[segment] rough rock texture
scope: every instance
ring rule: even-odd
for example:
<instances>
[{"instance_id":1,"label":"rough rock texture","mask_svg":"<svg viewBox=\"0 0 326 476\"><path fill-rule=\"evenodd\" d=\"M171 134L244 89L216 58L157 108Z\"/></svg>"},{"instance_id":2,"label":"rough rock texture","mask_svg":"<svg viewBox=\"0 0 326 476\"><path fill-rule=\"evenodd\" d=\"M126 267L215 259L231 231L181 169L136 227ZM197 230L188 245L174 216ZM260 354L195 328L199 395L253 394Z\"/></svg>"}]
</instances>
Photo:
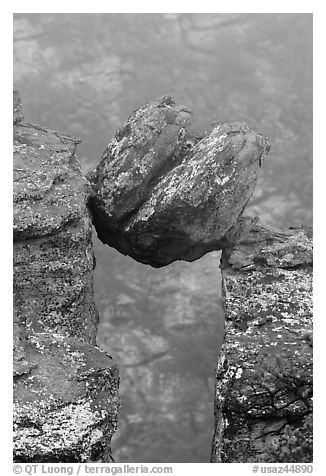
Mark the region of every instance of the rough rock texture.
<instances>
[{"instance_id":1,"label":"rough rock texture","mask_svg":"<svg viewBox=\"0 0 326 476\"><path fill-rule=\"evenodd\" d=\"M79 165L75 155L76 145L81 141L35 125L21 124L16 125L14 131L14 241L30 238L44 236L58 232L66 225L79 220L86 216L86 202L89 192L87 181L82 177Z\"/></svg>"},{"instance_id":2,"label":"rough rock texture","mask_svg":"<svg viewBox=\"0 0 326 476\"><path fill-rule=\"evenodd\" d=\"M284 230L263 227L256 219L242 219L233 229L234 246L223 250L221 262L222 274L222 287L225 312L225 340L218 360L215 409L216 423L211 462L300 462L311 461L312 456L311 429L312 399L312 238L310 229L301 227Z\"/></svg>"},{"instance_id":3,"label":"rough rock texture","mask_svg":"<svg viewBox=\"0 0 326 476\"><path fill-rule=\"evenodd\" d=\"M91 457L99 457L105 460L109 459L111 435L116 428L118 400L118 378L117 371L109 355L94 347L96 337L98 316L93 297L93 271L95 264L91 241L92 227L87 205L90 189L87 180L83 178L75 153L77 140L38 126L18 122L14 107L14 336L14 420L15 424L14 447L14 459L18 461L84 461ZM21 110L18 93L14 93L14 100L17 104L16 111Z\"/></svg>"},{"instance_id":4,"label":"rough rock texture","mask_svg":"<svg viewBox=\"0 0 326 476\"><path fill-rule=\"evenodd\" d=\"M110 356L93 346L74 339L61 336L57 334L40 334L30 335L25 348L27 358L35 363L36 368L28 374L14 380L14 454L16 462L76 462L104 460L110 463L110 439L116 429L119 398L116 390L118 386L118 371Z\"/></svg>"},{"instance_id":5,"label":"rough rock texture","mask_svg":"<svg viewBox=\"0 0 326 476\"><path fill-rule=\"evenodd\" d=\"M93 299L93 277L94 259L91 240L92 226L86 204L89 192L88 183L82 176L75 154L77 141L52 131L27 124L17 124L14 129L14 291L15 307L18 318L30 331L54 331L95 343L97 317L97 313Z\"/></svg>"},{"instance_id":6,"label":"rough rock texture","mask_svg":"<svg viewBox=\"0 0 326 476\"><path fill-rule=\"evenodd\" d=\"M252 194L263 154L269 151L269 143L264 137L251 130L243 123L214 123L210 131L202 135L190 131L191 111L182 106L177 106L172 97L164 97L150 102L134 112L108 145L96 170L90 177L93 193L90 203L95 227L101 241L110 245L139 261L157 267L163 266L180 259L193 261L209 251L221 249L220 241L238 219Z\"/></svg>"}]
</instances>

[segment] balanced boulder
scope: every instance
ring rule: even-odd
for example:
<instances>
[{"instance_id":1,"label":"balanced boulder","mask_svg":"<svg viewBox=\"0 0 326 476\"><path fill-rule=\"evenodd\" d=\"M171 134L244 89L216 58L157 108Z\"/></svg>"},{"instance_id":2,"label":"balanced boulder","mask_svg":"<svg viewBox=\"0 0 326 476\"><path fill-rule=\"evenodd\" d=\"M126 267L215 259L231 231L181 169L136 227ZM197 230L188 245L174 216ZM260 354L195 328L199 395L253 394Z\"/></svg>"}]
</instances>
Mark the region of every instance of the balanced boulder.
<instances>
[{"instance_id":1,"label":"balanced boulder","mask_svg":"<svg viewBox=\"0 0 326 476\"><path fill-rule=\"evenodd\" d=\"M107 147L97 168L89 177L93 191L90 203L94 224L101 241L145 264L160 267L177 260L193 261L206 253L223 247L223 238L241 215L254 190L258 171L263 154L268 152L269 146L267 139L251 130L244 123L214 123L209 131L203 134L198 134L190 130L192 114L188 108L176 105L172 97L164 97L149 102L132 114Z\"/></svg>"}]
</instances>

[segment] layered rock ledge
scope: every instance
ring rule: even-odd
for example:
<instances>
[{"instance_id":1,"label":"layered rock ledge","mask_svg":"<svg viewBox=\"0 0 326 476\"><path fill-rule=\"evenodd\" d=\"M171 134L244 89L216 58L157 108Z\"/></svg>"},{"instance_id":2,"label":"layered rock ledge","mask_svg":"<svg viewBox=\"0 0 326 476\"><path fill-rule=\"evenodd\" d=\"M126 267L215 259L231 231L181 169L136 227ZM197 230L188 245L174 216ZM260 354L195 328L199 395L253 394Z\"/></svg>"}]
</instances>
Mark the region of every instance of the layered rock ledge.
<instances>
[{"instance_id":1,"label":"layered rock ledge","mask_svg":"<svg viewBox=\"0 0 326 476\"><path fill-rule=\"evenodd\" d=\"M87 205L90 190L88 182L82 175L75 153L78 140L35 125L23 123L22 109L18 93L14 91L14 371L14 460L21 462L62 462L85 461L98 458L110 462L110 439L116 428L119 403L118 388L118 371L111 357L95 347L98 316L93 297L93 271L95 263L92 247L92 224Z\"/></svg>"},{"instance_id":2,"label":"layered rock ledge","mask_svg":"<svg viewBox=\"0 0 326 476\"><path fill-rule=\"evenodd\" d=\"M215 415L216 419L211 462L312 462L312 238L311 229L302 227L285 229L276 229L262 226L256 219L242 218L233 231L233 245L223 250L221 262L223 299L225 311L225 339L218 361L216 381Z\"/></svg>"}]
</instances>

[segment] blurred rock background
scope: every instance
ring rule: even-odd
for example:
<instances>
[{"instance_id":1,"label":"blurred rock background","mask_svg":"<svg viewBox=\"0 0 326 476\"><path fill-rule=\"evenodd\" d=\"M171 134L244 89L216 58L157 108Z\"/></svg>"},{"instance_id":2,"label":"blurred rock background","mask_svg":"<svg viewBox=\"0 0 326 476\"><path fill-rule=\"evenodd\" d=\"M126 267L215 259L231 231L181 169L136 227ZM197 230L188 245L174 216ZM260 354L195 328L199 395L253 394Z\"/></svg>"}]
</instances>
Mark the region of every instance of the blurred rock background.
<instances>
[{"instance_id":1,"label":"blurred rock background","mask_svg":"<svg viewBox=\"0 0 326 476\"><path fill-rule=\"evenodd\" d=\"M96 166L104 149L116 130L134 110L153 97L168 94L194 111L194 127L204 131L214 121L245 121L252 128L269 136L272 148L264 164L256 190L246 214L259 216L266 224L285 225L312 224L312 15L308 14L14 14L14 82L21 95L26 120L83 139L77 150L85 174ZM97 261L95 276L95 295L100 316L99 345L113 355L120 367L122 405L118 432L113 439L113 452L117 462L209 462L214 423L213 412L215 366L219 348L223 338L223 315L220 293L219 253L214 252L193 263L175 263L159 271L138 263L99 242L94 234L94 245Z\"/></svg>"}]
</instances>

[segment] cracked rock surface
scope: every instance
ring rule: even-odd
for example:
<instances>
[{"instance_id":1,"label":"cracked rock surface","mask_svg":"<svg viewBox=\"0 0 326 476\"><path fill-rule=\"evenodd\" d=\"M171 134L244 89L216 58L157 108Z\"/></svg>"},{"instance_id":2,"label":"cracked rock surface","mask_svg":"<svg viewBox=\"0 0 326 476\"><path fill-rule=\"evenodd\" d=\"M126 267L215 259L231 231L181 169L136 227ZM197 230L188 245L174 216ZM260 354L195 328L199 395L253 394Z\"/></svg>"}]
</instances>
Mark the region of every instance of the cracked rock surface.
<instances>
[{"instance_id":1,"label":"cracked rock surface","mask_svg":"<svg viewBox=\"0 0 326 476\"><path fill-rule=\"evenodd\" d=\"M312 236L311 229L302 227L285 229L266 228L255 219L242 218L234 230L233 247L223 250L221 262L222 276L222 290L225 313L225 338L218 361L216 380L215 415L216 419L211 462L310 462L312 457L311 435L312 399ZM282 454L282 440L286 439L291 434L296 447L291 454L291 441L287 440L286 454ZM295 442L294 438L300 438L301 443Z\"/></svg>"},{"instance_id":2,"label":"cracked rock surface","mask_svg":"<svg viewBox=\"0 0 326 476\"><path fill-rule=\"evenodd\" d=\"M176 260L194 261L210 251L221 249L223 238L239 218L253 192L262 158L269 149L269 143L263 136L251 130L243 123L215 123L205 134L197 134L190 129L192 117L191 111L183 106L177 106L173 98L167 96L151 101L133 113L116 134L106 149L96 170L89 176L93 191L90 203L94 224L100 240L143 263L159 268Z\"/></svg>"}]
</instances>

